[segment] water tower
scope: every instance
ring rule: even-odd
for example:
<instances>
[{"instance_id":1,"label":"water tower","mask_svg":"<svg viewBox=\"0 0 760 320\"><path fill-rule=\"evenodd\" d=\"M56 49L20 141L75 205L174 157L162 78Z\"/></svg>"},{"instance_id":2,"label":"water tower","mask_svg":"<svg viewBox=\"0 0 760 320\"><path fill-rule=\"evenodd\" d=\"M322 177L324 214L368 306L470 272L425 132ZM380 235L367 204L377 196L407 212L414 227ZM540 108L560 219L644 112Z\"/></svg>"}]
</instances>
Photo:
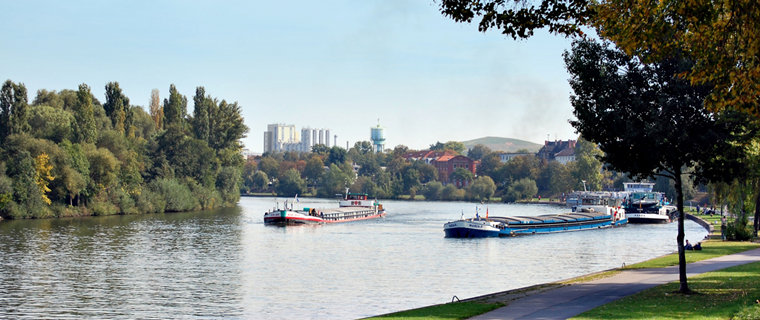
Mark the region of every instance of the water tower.
<instances>
[{"instance_id":1,"label":"water tower","mask_svg":"<svg viewBox=\"0 0 760 320\"><path fill-rule=\"evenodd\" d=\"M373 146L374 144L374 149L376 153L379 153L383 152L385 143L385 139L384 135L383 130L379 123L379 118L378 121L378 125L375 127L371 128L371 139Z\"/></svg>"}]
</instances>

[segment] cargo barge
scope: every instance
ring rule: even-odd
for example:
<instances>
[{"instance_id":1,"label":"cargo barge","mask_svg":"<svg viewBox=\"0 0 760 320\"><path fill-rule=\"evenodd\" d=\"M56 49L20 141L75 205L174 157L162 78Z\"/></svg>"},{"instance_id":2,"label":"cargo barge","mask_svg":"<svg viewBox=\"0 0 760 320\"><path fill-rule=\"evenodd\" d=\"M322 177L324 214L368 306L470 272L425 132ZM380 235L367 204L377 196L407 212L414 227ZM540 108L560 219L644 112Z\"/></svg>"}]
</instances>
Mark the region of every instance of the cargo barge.
<instances>
[{"instance_id":1,"label":"cargo barge","mask_svg":"<svg viewBox=\"0 0 760 320\"><path fill-rule=\"evenodd\" d=\"M291 225L338 223L379 218L385 216L385 210L382 205L376 200L369 200L367 194L359 193L350 193L346 192L345 196L340 200L338 208L311 208L293 209L298 200L295 200L289 204L285 203L285 208L281 209L277 206L264 214L264 223L268 225L281 225L279 226Z\"/></svg>"}]
</instances>

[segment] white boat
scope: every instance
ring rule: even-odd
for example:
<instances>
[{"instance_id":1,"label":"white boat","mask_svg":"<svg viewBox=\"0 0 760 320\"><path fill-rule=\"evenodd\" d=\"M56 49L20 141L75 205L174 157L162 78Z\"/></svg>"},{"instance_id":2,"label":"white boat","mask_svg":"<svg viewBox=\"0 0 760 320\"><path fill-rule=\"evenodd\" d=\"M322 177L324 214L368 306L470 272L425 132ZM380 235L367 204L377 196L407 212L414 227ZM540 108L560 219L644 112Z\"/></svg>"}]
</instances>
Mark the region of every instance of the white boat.
<instances>
[{"instance_id":1,"label":"white boat","mask_svg":"<svg viewBox=\"0 0 760 320\"><path fill-rule=\"evenodd\" d=\"M662 192L653 192L654 183L636 182L623 183L627 195L624 204L630 223L667 223L672 222L677 214L676 207L668 204Z\"/></svg>"}]
</instances>

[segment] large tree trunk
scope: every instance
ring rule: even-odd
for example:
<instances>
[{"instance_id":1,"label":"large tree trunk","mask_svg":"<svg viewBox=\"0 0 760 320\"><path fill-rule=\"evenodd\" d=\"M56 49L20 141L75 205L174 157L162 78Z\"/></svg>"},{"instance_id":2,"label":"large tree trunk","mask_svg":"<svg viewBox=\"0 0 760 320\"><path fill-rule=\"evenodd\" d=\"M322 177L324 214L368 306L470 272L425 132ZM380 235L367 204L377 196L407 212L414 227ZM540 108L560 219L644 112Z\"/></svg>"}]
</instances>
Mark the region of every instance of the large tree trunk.
<instances>
[{"instance_id":1,"label":"large tree trunk","mask_svg":"<svg viewBox=\"0 0 760 320\"><path fill-rule=\"evenodd\" d=\"M680 285L679 292L684 293L689 293L691 292L688 286L686 271L686 264L684 244L684 239L685 235L684 228L684 221L685 217L684 206L682 177L681 172L681 168L677 168L674 170L675 176L675 186L677 197L676 202L678 214L678 228L677 241L679 260L679 277Z\"/></svg>"},{"instance_id":2,"label":"large tree trunk","mask_svg":"<svg viewBox=\"0 0 760 320\"><path fill-rule=\"evenodd\" d=\"M760 194L759 192L757 196L756 194L755 210L754 217L754 231L756 237L758 234L758 230L760 221Z\"/></svg>"}]
</instances>

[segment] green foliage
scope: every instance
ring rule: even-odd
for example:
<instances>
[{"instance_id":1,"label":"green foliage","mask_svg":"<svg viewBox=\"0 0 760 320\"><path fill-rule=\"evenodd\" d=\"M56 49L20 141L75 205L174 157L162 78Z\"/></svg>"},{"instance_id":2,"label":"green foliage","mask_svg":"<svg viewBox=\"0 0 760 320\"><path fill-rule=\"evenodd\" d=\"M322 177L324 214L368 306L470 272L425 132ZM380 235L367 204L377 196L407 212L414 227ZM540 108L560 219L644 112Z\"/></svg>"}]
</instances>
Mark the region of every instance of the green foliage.
<instances>
[{"instance_id":1,"label":"green foliage","mask_svg":"<svg viewBox=\"0 0 760 320\"><path fill-rule=\"evenodd\" d=\"M531 198L537 194L538 189L534 180L527 178L522 179L518 180L509 186L506 193L502 199L506 202L514 202L520 200L527 199Z\"/></svg>"},{"instance_id":2,"label":"green foliage","mask_svg":"<svg viewBox=\"0 0 760 320\"><path fill-rule=\"evenodd\" d=\"M477 161L482 159L486 156L492 153L491 149L481 144L478 144L468 150L467 155L470 158Z\"/></svg>"},{"instance_id":3,"label":"green foliage","mask_svg":"<svg viewBox=\"0 0 760 320\"><path fill-rule=\"evenodd\" d=\"M28 122L28 117L27 94L26 87L21 83L16 84L8 79L2 86L0 90L0 144L4 141L6 137L12 134L20 134L28 132L30 128Z\"/></svg>"},{"instance_id":4,"label":"green foliage","mask_svg":"<svg viewBox=\"0 0 760 320\"><path fill-rule=\"evenodd\" d=\"M13 218L38 218L52 216L102 215L191 210L235 205L239 198L242 181L241 174L244 161L240 151L239 140L246 130L237 104L213 103L216 128L220 128L220 136L197 139L189 135L190 126L184 127L186 99L174 89L167 102L168 107L178 107L172 117L175 124L156 135L156 125L153 118L138 106L129 106L129 99L124 95L117 82L107 83L105 104L101 106L86 84L79 85L79 90L38 91L34 106L29 108L29 129L19 130L20 134L13 134L13 121L21 121L26 105L25 88L9 81L0 94L0 121L5 121L0 129L7 129L0 142L0 160L9 165L0 167L0 217ZM18 111L18 118L13 119L14 110ZM218 149L208 147L212 141Z\"/></svg>"},{"instance_id":5,"label":"green foliage","mask_svg":"<svg viewBox=\"0 0 760 320\"><path fill-rule=\"evenodd\" d=\"M91 143L95 141L97 136L94 106L93 107L92 97L89 86L85 84L79 85L79 90L76 94L76 99L73 103L72 108L72 112L75 120L72 124L74 142L79 143Z\"/></svg>"},{"instance_id":6,"label":"green foliage","mask_svg":"<svg viewBox=\"0 0 760 320\"><path fill-rule=\"evenodd\" d=\"M127 122L127 117L129 109L129 100L123 93L117 82L108 82L105 87L106 100L103 106L106 115L111 119L112 127L123 135L128 127Z\"/></svg>"},{"instance_id":7,"label":"green foliage","mask_svg":"<svg viewBox=\"0 0 760 320\"><path fill-rule=\"evenodd\" d=\"M32 104L34 106L50 106L50 107L63 110L64 108L64 102L62 98L59 94L54 91L49 91L45 89L38 90L35 98Z\"/></svg>"},{"instance_id":8,"label":"green foliage","mask_svg":"<svg viewBox=\"0 0 760 320\"><path fill-rule=\"evenodd\" d=\"M252 182L252 186L253 190L260 191L265 191L268 189L269 181L269 177L262 171L256 171L254 174Z\"/></svg>"},{"instance_id":9,"label":"green foliage","mask_svg":"<svg viewBox=\"0 0 760 320\"><path fill-rule=\"evenodd\" d=\"M169 99L164 99L163 112L164 127L168 128L171 126L177 126L181 127L184 124L187 106L187 98L179 93L174 84L171 84L169 91Z\"/></svg>"},{"instance_id":10,"label":"green foliage","mask_svg":"<svg viewBox=\"0 0 760 320\"><path fill-rule=\"evenodd\" d=\"M454 182L459 182L463 184L468 184L474 180L474 174L469 170L462 168L456 168L453 173L449 176L449 181Z\"/></svg>"},{"instance_id":11,"label":"green foliage","mask_svg":"<svg viewBox=\"0 0 760 320\"><path fill-rule=\"evenodd\" d=\"M726 239L734 241L746 241L751 240L755 237L754 229L748 222L746 215L742 215L742 216L735 220L728 223L726 230Z\"/></svg>"},{"instance_id":12,"label":"green foliage","mask_svg":"<svg viewBox=\"0 0 760 320\"><path fill-rule=\"evenodd\" d=\"M335 195L344 193L346 188L353 184L354 178L354 174L350 168L341 168L335 164L331 164L328 171L325 174L323 178L323 182L318 189L318 195L321 197L327 197L331 198Z\"/></svg>"},{"instance_id":13,"label":"green foliage","mask_svg":"<svg viewBox=\"0 0 760 320\"><path fill-rule=\"evenodd\" d=\"M443 200L453 201L457 201L465 199L464 198L466 193L464 189L459 189L455 186L453 184L449 184L444 187L442 191L441 196Z\"/></svg>"},{"instance_id":14,"label":"green foliage","mask_svg":"<svg viewBox=\"0 0 760 320\"><path fill-rule=\"evenodd\" d=\"M744 307L731 318L733 319L740 320L760 320L760 304L757 303L752 305Z\"/></svg>"},{"instance_id":15,"label":"green foliage","mask_svg":"<svg viewBox=\"0 0 760 320\"><path fill-rule=\"evenodd\" d=\"M544 0L537 2L508 1L492 0L481 1L469 0L442 0L440 4L440 10L443 15L456 21L470 23L476 17L482 18L478 24L478 30L484 32L492 28L498 29L502 34L510 36L514 39L527 38L533 35L535 29L548 28L549 32L568 36L584 34L581 28L587 21L593 12L588 6L588 1L582 0Z\"/></svg>"},{"instance_id":16,"label":"green foliage","mask_svg":"<svg viewBox=\"0 0 760 320\"><path fill-rule=\"evenodd\" d=\"M31 129L30 133L37 138L50 140L60 144L63 140L72 140L72 129L71 125L74 120L74 116L69 112L65 111L61 108L57 108L44 105L30 107L30 115L29 122Z\"/></svg>"},{"instance_id":17,"label":"green foliage","mask_svg":"<svg viewBox=\"0 0 760 320\"><path fill-rule=\"evenodd\" d=\"M165 201L165 206L163 211L168 212L178 212L195 210L201 207L188 186L175 179L165 179L161 178L153 181L149 184L149 188Z\"/></svg>"},{"instance_id":18,"label":"green foliage","mask_svg":"<svg viewBox=\"0 0 760 320\"><path fill-rule=\"evenodd\" d=\"M597 145L582 138L578 138L575 150L576 157L575 166L575 170L573 173L573 177L576 184L580 184L582 181L586 181L586 186L588 190L602 190L602 182L603 176L601 172L603 163L600 159L603 155L603 152L599 149ZM581 185L578 189L582 189Z\"/></svg>"},{"instance_id":19,"label":"green foliage","mask_svg":"<svg viewBox=\"0 0 760 320\"><path fill-rule=\"evenodd\" d=\"M433 181L428 183L423 187L421 192L425 197L426 200L439 200L442 198L444 187L442 183L437 181Z\"/></svg>"},{"instance_id":20,"label":"green foliage","mask_svg":"<svg viewBox=\"0 0 760 320\"><path fill-rule=\"evenodd\" d=\"M337 146L333 146L330 150L327 159L326 164L333 164L340 165L346 162L346 158L347 152L346 150Z\"/></svg>"},{"instance_id":21,"label":"green foliage","mask_svg":"<svg viewBox=\"0 0 760 320\"><path fill-rule=\"evenodd\" d=\"M286 196L294 196L298 194L303 194L305 190L305 182L300 176L299 172L295 169L288 169L285 173L278 181L275 189L279 195Z\"/></svg>"},{"instance_id":22,"label":"green foliage","mask_svg":"<svg viewBox=\"0 0 760 320\"><path fill-rule=\"evenodd\" d=\"M487 201L494 195L496 188L494 181L490 177L486 176L479 177L469 186L468 191L471 198L480 201Z\"/></svg>"}]
</instances>

